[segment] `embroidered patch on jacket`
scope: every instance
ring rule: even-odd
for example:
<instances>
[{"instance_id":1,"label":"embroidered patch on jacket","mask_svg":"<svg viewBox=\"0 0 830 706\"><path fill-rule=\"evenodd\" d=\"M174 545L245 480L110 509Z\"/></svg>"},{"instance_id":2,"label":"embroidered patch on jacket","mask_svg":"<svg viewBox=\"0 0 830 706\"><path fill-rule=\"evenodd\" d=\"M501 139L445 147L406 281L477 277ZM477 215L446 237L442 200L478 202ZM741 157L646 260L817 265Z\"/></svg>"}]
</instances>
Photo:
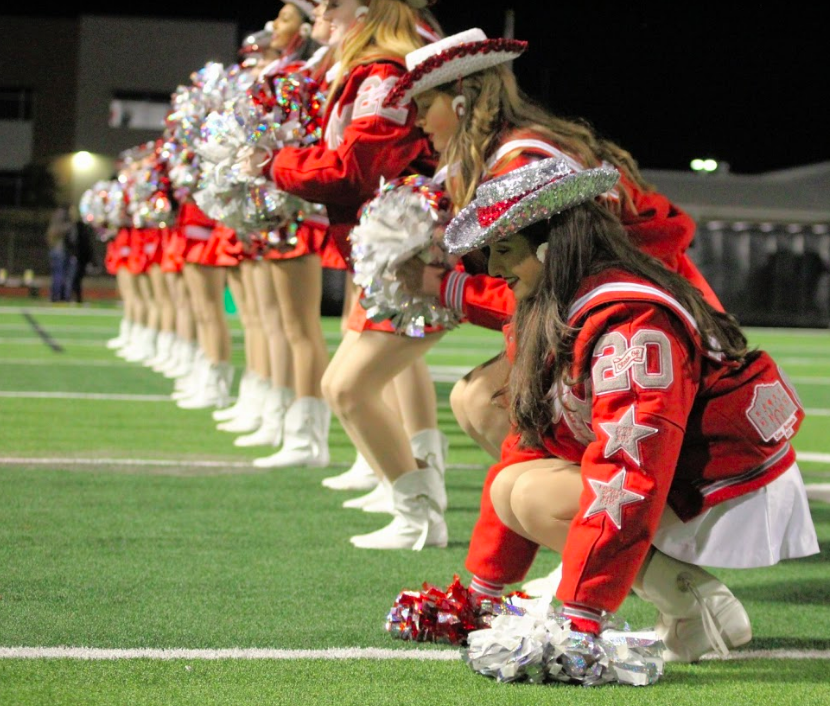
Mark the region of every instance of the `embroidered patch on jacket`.
<instances>
[{"instance_id":1,"label":"embroidered patch on jacket","mask_svg":"<svg viewBox=\"0 0 830 706\"><path fill-rule=\"evenodd\" d=\"M755 387L751 405L746 411L747 417L764 441L778 440L789 438L794 434L798 407L779 380L771 384L760 384Z\"/></svg>"},{"instance_id":2,"label":"embroidered patch on jacket","mask_svg":"<svg viewBox=\"0 0 830 706\"><path fill-rule=\"evenodd\" d=\"M362 83L358 91L354 105L353 120L363 117L376 115L387 119L399 125L406 125L409 110L407 107L383 107L383 102L387 95L397 83L397 78L392 77L382 80L377 76L371 76Z\"/></svg>"},{"instance_id":3,"label":"embroidered patch on jacket","mask_svg":"<svg viewBox=\"0 0 830 706\"><path fill-rule=\"evenodd\" d=\"M607 333L598 340L594 348L594 361L592 373L595 394L599 395L631 389L631 382L643 389L667 389L673 383L673 363L670 339L660 330L642 329L632 335L630 345L622 333L615 331Z\"/></svg>"},{"instance_id":4,"label":"embroidered patch on jacket","mask_svg":"<svg viewBox=\"0 0 830 706\"><path fill-rule=\"evenodd\" d=\"M617 529L622 530L622 510L624 506L643 501L646 497L625 489L626 470L621 469L607 482L589 478L587 479L596 497L585 513L584 518L588 518L605 512Z\"/></svg>"},{"instance_id":5,"label":"embroidered patch on jacket","mask_svg":"<svg viewBox=\"0 0 830 706\"><path fill-rule=\"evenodd\" d=\"M617 422L608 422L598 424L609 437L604 449L604 457L609 458L617 452L621 450L635 463L640 467L641 461L639 441L657 433L658 429L645 425L637 424L635 420L635 406L631 405Z\"/></svg>"}]
</instances>

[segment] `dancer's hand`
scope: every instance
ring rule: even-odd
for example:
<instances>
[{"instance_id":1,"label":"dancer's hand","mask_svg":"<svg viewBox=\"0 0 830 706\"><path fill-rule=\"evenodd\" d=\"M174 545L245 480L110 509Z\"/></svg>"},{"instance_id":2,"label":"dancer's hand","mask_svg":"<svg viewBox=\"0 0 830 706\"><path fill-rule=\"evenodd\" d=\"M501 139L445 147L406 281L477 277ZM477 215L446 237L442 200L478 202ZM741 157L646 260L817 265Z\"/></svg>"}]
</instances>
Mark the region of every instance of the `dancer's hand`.
<instances>
[{"instance_id":1,"label":"dancer's hand","mask_svg":"<svg viewBox=\"0 0 830 706\"><path fill-rule=\"evenodd\" d=\"M404 291L413 296L422 296L439 297L443 278L448 268L443 266L426 264L421 257L416 256L401 264L395 271L395 277L401 284Z\"/></svg>"},{"instance_id":2,"label":"dancer's hand","mask_svg":"<svg viewBox=\"0 0 830 706\"><path fill-rule=\"evenodd\" d=\"M240 169L246 175L252 178L262 176L264 167L268 162L272 155L272 151L254 147L244 156L240 162Z\"/></svg>"}]
</instances>

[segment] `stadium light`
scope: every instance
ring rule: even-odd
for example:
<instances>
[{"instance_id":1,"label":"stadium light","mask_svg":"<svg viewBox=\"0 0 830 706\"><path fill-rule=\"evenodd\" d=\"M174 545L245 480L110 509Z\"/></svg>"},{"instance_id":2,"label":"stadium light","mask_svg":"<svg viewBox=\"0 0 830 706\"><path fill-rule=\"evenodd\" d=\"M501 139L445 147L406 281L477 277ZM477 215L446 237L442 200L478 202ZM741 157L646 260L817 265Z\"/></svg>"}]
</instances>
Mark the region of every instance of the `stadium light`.
<instances>
[{"instance_id":1,"label":"stadium light","mask_svg":"<svg viewBox=\"0 0 830 706\"><path fill-rule=\"evenodd\" d=\"M716 159L706 158L705 159L698 158L691 160L690 166L693 171L705 173L713 173L719 169L719 164Z\"/></svg>"}]
</instances>

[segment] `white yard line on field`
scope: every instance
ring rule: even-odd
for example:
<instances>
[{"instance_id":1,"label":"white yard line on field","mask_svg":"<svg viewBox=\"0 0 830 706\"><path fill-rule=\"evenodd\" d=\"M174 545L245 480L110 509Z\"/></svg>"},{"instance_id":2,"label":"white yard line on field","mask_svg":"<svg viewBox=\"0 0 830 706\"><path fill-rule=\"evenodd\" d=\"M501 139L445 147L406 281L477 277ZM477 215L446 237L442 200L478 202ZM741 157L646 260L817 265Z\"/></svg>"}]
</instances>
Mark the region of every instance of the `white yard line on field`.
<instances>
[{"instance_id":1,"label":"white yard line on field","mask_svg":"<svg viewBox=\"0 0 830 706\"><path fill-rule=\"evenodd\" d=\"M357 659L382 660L455 661L461 659L461 649L430 650L408 649L395 650L376 648L336 648L315 650L311 649L300 650L256 648L204 649L159 649L147 648L125 649L103 649L83 647L22 647L0 647L0 659L66 659L95 661L140 659L167 660L349 660ZM748 660L761 659L830 660L830 650L781 650L758 650L734 651L725 657L710 655L703 658L709 660Z\"/></svg>"},{"instance_id":2,"label":"white yard line on field","mask_svg":"<svg viewBox=\"0 0 830 706\"><path fill-rule=\"evenodd\" d=\"M62 308L41 306L33 307L19 306L15 307L11 306L0 306L0 314L20 314L27 312L33 315L42 316L78 316L93 317L97 316L108 317L123 317L124 313L122 310L115 308L110 309L106 308L76 308L72 307Z\"/></svg>"},{"instance_id":3,"label":"white yard line on field","mask_svg":"<svg viewBox=\"0 0 830 706\"><path fill-rule=\"evenodd\" d=\"M199 468L252 468L252 461L218 461L190 459L146 459L124 458L91 458L69 457L0 457L0 465L28 465L67 466L79 465L84 466L122 466L145 467L180 467L184 466ZM446 469L451 470L478 470L485 469L486 465L478 464L447 464ZM351 466L351 462L330 462L329 467L335 468Z\"/></svg>"},{"instance_id":4,"label":"white yard line on field","mask_svg":"<svg viewBox=\"0 0 830 706\"><path fill-rule=\"evenodd\" d=\"M813 500L821 501L826 503L830 503L830 483L817 483L815 484L805 484L806 492L808 499Z\"/></svg>"}]
</instances>

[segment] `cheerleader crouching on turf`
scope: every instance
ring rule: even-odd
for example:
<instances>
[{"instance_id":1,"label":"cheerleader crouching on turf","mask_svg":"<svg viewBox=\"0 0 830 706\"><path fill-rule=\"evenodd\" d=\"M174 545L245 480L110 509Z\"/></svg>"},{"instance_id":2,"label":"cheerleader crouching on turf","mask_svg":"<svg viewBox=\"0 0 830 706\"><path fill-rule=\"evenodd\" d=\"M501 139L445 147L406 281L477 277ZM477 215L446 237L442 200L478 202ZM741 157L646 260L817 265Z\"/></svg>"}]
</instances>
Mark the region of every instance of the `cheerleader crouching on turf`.
<instances>
[{"instance_id":1,"label":"cheerleader crouching on turf","mask_svg":"<svg viewBox=\"0 0 830 706\"><path fill-rule=\"evenodd\" d=\"M488 246L490 275L504 279L517 298L517 310L505 334L512 363L508 391L512 429L486 485L498 516L530 550L501 555L502 566L491 566L493 578L521 576L540 544L562 554L562 578L556 594L573 629L597 635L631 590L658 608L657 632L665 644L665 659L692 662L713 649L723 653L752 639L748 613L727 587L701 566L751 569L817 553L818 545L792 443L805 414L795 392L775 362L764 351L751 351L735 319L711 307L690 283L632 245L619 219L597 203L618 179L614 169L603 167L576 172L563 161L543 160L479 188L475 201L448 225L444 238L452 253Z\"/></svg>"}]
</instances>

